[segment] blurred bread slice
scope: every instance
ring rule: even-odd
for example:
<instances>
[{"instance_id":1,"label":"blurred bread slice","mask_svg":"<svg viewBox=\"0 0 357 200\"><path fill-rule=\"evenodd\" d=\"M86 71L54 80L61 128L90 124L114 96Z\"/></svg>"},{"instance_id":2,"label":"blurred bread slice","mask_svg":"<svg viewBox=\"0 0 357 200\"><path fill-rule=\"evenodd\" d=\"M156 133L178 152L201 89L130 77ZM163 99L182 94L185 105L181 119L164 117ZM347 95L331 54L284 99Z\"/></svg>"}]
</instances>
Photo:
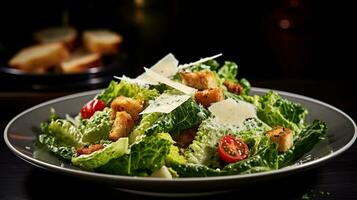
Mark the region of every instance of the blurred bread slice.
<instances>
[{"instance_id":1,"label":"blurred bread slice","mask_svg":"<svg viewBox=\"0 0 357 200\"><path fill-rule=\"evenodd\" d=\"M50 43L48 44L43 44L27 47L22 49L13 57L9 61L9 66L16 68L26 71L41 71L41 69L45 70L52 66L57 65L64 61L69 57L69 53L67 49L60 43Z\"/></svg>"},{"instance_id":2,"label":"blurred bread slice","mask_svg":"<svg viewBox=\"0 0 357 200\"><path fill-rule=\"evenodd\" d=\"M67 48L72 49L74 48L76 37L77 39L77 32L74 28L70 27L50 27L38 31L33 34L34 40L40 43L50 43L59 42L64 44Z\"/></svg>"},{"instance_id":3,"label":"blurred bread slice","mask_svg":"<svg viewBox=\"0 0 357 200\"><path fill-rule=\"evenodd\" d=\"M88 30L83 33L83 43L87 50L93 53L98 53L103 55L107 55L116 54L118 51L119 46L122 42L122 36L112 31L103 29L99 29L95 30Z\"/></svg>"},{"instance_id":4,"label":"blurred bread slice","mask_svg":"<svg viewBox=\"0 0 357 200\"><path fill-rule=\"evenodd\" d=\"M101 56L101 55L96 53L92 53L90 54L85 54L81 55L75 54L70 59L66 61L61 63L60 68L60 70L64 73L75 73L82 72L90 68L94 67L98 67L102 65Z\"/></svg>"}]
</instances>

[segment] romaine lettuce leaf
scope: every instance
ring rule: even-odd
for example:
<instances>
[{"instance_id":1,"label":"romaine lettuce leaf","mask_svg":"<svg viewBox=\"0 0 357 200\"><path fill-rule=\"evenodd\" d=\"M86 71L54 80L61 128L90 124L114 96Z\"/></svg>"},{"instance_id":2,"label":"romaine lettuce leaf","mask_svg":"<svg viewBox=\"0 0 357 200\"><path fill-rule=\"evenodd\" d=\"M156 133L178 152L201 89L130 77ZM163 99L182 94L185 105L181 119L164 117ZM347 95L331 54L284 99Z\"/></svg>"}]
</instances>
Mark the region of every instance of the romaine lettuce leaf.
<instances>
[{"instance_id":1,"label":"romaine lettuce leaf","mask_svg":"<svg viewBox=\"0 0 357 200\"><path fill-rule=\"evenodd\" d=\"M91 118L87 119L82 119L82 123L81 130L83 134L82 141L87 143L91 143L91 144L100 142L102 140L107 140L109 135L109 133L112 127L113 122L111 119L111 112L112 112L110 108L106 107L103 111L99 111L95 112L93 116Z\"/></svg>"},{"instance_id":2,"label":"romaine lettuce leaf","mask_svg":"<svg viewBox=\"0 0 357 200\"><path fill-rule=\"evenodd\" d=\"M238 73L238 66L235 62L225 61L224 65L220 68L219 69L217 73L218 75L223 81L226 80L238 83L243 87L242 95L246 95L249 94L251 87L251 86L248 80L244 78L243 78L240 80L239 81L237 77Z\"/></svg>"},{"instance_id":3,"label":"romaine lettuce leaf","mask_svg":"<svg viewBox=\"0 0 357 200\"><path fill-rule=\"evenodd\" d=\"M294 146L285 153L279 155L279 167L283 167L292 164L302 156L306 153L310 151L320 140L323 140L326 132L327 128L326 124L323 122L318 120L314 120L311 124L304 129L302 131L299 136L294 141Z\"/></svg>"},{"instance_id":4,"label":"romaine lettuce leaf","mask_svg":"<svg viewBox=\"0 0 357 200\"><path fill-rule=\"evenodd\" d=\"M190 128L199 124L208 117L208 112L205 108L197 104L193 99L189 99L171 112L166 114L164 114L155 121L151 127L147 129L145 133L149 135L165 132L171 133L180 131L186 129Z\"/></svg>"},{"instance_id":5,"label":"romaine lettuce leaf","mask_svg":"<svg viewBox=\"0 0 357 200\"><path fill-rule=\"evenodd\" d=\"M99 150L87 155L82 155L75 157L73 157L71 161L72 161L73 165L75 165L87 170L92 170L101 166L107 163L111 160L119 157L127 153L128 153L128 144L129 140L126 136L108 145L103 149Z\"/></svg>"},{"instance_id":6,"label":"romaine lettuce leaf","mask_svg":"<svg viewBox=\"0 0 357 200\"><path fill-rule=\"evenodd\" d=\"M283 126L291 129L295 131L294 137L298 136L301 130L305 126L304 124L305 118L308 113L307 109L301 105L297 103L295 103L283 98L275 92L269 90L265 95L261 96L242 96L243 99L257 106L258 110L257 111L257 116L263 121L269 125L273 127L279 126Z\"/></svg>"},{"instance_id":7,"label":"romaine lettuce leaf","mask_svg":"<svg viewBox=\"0 0 357 200\"><path fill-rule=\"evenodd\" d=\"M224 65L219 69L217 73L218 73L219 77L224 80L228 80L230 81L237 82L236 75L237 77L238 69L238 65L236 63L228 61L225 61Z\"/></svg>"},{"instance_id":8,"label":"romaine lettuce leaf","mask_svg":"<svg viewBox=\"0 0 357 200\"><path fill-rule=\"evenodd\" d=\"M243 87L242 95L248 95L251 89L251 85L249 81L247 79L243 78L239 80L239 84Z\"/></svg>"},{"instance_id":9,"label":"romaine lettuce leaf","mask_svg":"<svg viewBox=\"0 0 357 200\"><path fill-rule=\"evenodd\" d=\"M135 143L131 146L130 153L115 159L113 159L106 164L96 169L96 171L101 172L113 174L126 175L146 176L150 175L154 171L160 169L165 163L166 156L169 154L171 144L170 141L158 137L153 135L144 137L139 143Z\"/></svg>"},{"instance_id":10,"label":"romaine lettuce leaf","mask_svg":"<svg viewBox=\"0 0 357 200\"><path fill-rule=\"evenodd\" d=\"M123 96L130 97L138 100L147 101L153 99L159 95L158 91L154 89L150 89L142 87L137 84L127 82L123 80L119 83L115 81L111 81L111 82L107 88L101 93L97 96L97 98L102 100L108 105L117 97L122 95Z\"/></svg>"},{"instance_id":11,"label":"romaine lettuce leaf","mask_svg":"<svg viewBox=\"0 0 357 200\"><path fill-rule=\"evenodd\" d=\"M52 119L51 121L42 123L41 126L41 133L44 134L50 135L56 138L57 143L59 143L63 144L67 146L79 147L85 145L82 141L82 134L79 129L70 122L68 120L60 119Z\"/></svg>"},{"instance_id":12,"label":"romaine lettuce leaf","mask_svg":"<svg viewBox=\"0 0 357 200\"><path fill-rule=\"evenodd\" d=\"M59 142L57 140L54 136L45 134L41 134L38 138L38 142L41 143L39 144L45 146L48 150L61 158L65 160L69 160L70 161L72 157L75 153L76 152L74 147L68 146Z\"/></svg>"},{"instance_id":13,"label":"romaine lettuce leaf","mask_svg":"<svg viewBox=\"0 0 357 200\"><path fill-rule=\"evenodd\" d=\"M179 149L178 147L174 145L176 143L172 138L170 134L166 133L160 133L156 135L158 136L158 137L166 140L170 142L171 143L170 148L169 154L166 157L165 162L166 166L171 166L179 164L184 164L187 162L185 158L185 157L180 154Z\"/></svg>"},{"instance_id":14,"label":"romaine lettuce leaf","mask_svg":"<svg viewBox=\"0 0 357 200\"><path fill-rule=\"evenodd\" d=\"M260 170L267 171L275 169L278 169L278 152L277 147L279 146L275 143L271 143L268 145L265 144L267 143L263 143L263 146L258 148L262 149L254 155L244 160L234 163L226 165L223 169L223 170L228 172L230 174L245 174L250 173L253 168L255 168L254 172L259 169Z\"/></svg>"},{"instance_id":15,"label":"romaine lettuce leaf","mask_svg":"<svg viewBox=\"0 0 357 200\"><path fill-rule=\"evenodd\" d=\"M268 140L264 139L262 140L263 142L256 145L262 145L256 148L261 150L256 152L248 158L244 160L234 163L229 164L223 167L222 169L218 168L212 168L205 165L199 164L194 164L190 163L182 165L175 165L171 167L178 173L180 177L196 177L215 176L219 176L241 174L246 174L267 171L273 170L278 168L278 152L276 143L269 143L265 142L270 140L267 137Z\"/></svg>"},{"instance_id":16,"label":"romaine lettuce leaf","mask_svg":"<svg viewBox=\"0 0 357 200\"><path fill-rule=\"evenodd\" d=\"M140 122L133 130L130 134L129 137L129 143L131 144L137 141L138 137L144 135L146 130L153 125L153 124L161 115L161 113L150 113L148 114L144 114Z\"/></svg>"},{"instance_id":17,"label":"romaine lettuce leaf","mask_svg":"<svg viewBox=\"0 0 357 200\"><path fill-rule=\"evenodd\" d=\"M231 134L248 142L256 137L260 137L264 132L271 128L257 118L247 119L242 127L231 127L221 124L213 118L209 118L203 121L201 125L199 126L197 134L194 140L184 152L185 157L189 163L194 163L216 168L221 166L220 160L217 154L217 145L220 139L226 134Z\"/></svg>"},{"instance_id":18,"label":"romaine lettuce leaf","mask_svg":"<svg viewBox=\"0 0 357 200\"><path fill-rule=\"evenodd\" d=\"M227 171L223 171L218 168L216 169L211 168L204 165L198 164L186 163L188 164L176 165L172 166L172 167L177 173L180 177L200 177L217 176L221 176L228 175L228 173Z\"/></svg>"}]
</instances>

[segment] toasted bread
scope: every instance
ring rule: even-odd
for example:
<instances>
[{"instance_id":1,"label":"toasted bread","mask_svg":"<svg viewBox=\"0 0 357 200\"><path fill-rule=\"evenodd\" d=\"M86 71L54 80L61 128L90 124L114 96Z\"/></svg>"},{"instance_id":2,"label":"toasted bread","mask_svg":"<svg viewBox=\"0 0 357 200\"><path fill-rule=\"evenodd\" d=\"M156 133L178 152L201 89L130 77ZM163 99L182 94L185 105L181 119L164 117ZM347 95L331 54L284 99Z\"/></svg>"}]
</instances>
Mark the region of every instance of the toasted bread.
<instances>
[{"instance_id":1,"label":"toasted bread","mask_svg":"<svg viewBox=\"0 0 357 200\"><path fill-rule=\"evenodd\" d=\"M90 53L92 54L77 55L73 55L70 59L66 61L61 63L60 68L60 70L64 73L76 73L84 71L88 69L88 68L102 66L101 55L94 53Z\"/></svg>"},{"instance_id":2,"label":"toasted bread","mask_svg":"<svg viewBox=\"0 0 357 200\"><path fill-rule=\"evenodd\" d=\"M51 27L49 28L43 29L38 31L33 34L34 39L39 43L48 43L59 42L64 44L67 48L72 49L74 48L76 37L77 39L77 32L74 28L70 27Z\"/></svg>"},{"instance_id":3,"label":"toasted bread","mask_svg":"<svg viewBox=\"0 0 357 200\"><path fill-rule=\"evenodd\" d=\"M289 150L293 145L293 131L287 128L281 127L277 127L267 132L266 133L267 136L269 136L272 142L276 142L278 145L278 151L281 152L285 152Z\"/></svg>"},{"instance_id":4,"label":"toasted bread","mask_svg":"<svg viewBox=\"0 0 357 200\"><path fill-rule=\"evenodd\" d=\"M202 90L219 87L215 76L213 72L209 71L199 71L197 72L182 72L181 71L180 76L184 84L188 86L193 87L197 89Z\"/></svg>"},{"instance_id":5,"label":"toasted bread","mask_svg":"<svg viewBox=\"0 0 357 200\"><path fill-rule=\"evenodd\" d=\"M100 29L96 30L89 30L84 32L83 35L83 43L87 50L93 53L98 53L104 55L109 55L118 53L118 50L119 46L122 42L122 36L117 33L107 30L103 29Z\"/></svg>"},{"instance_id":6,"label":"toasted bread","mask_svg":"<svg viewBox=\"0 0 357 200\"><path fill-rule=\"evenodd\" d=\"M21 49L15 56L10 59L9 64L12 67L20 69L26 71L41 71L41 68L46 69L52 66L60 64L61 62L65 60L69 57L69 53L67 49L60 43L51 43L47 44L44 44L32 46L25 48Z\"/></svg>"},{"instance_id":7,"label":"toasted bread","mask_svg":"<svg viewBox=\"0 0 357 200\"><path fill-rule=\"evenodd\" d=\"M199 103L205 107L209 107L212 103L214 103L225 100L224 99L224 96L223 89L218 87L217 88L213 88L200 91L197 91L195 94L195 101Z\"/></svg>"}]
</instances>

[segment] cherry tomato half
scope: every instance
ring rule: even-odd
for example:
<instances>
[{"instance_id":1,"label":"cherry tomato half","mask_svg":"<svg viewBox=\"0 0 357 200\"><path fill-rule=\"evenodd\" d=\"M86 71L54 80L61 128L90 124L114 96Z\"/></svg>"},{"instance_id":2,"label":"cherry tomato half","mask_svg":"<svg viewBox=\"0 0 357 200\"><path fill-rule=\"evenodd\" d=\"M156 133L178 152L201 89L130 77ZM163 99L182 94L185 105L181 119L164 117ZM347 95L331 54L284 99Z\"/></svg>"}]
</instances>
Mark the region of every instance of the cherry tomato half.
<instances>
[{"instance_id":1,"label":"cherry tomato half","mask_svg":"<svg viewBox=\"0 0 357 200\"><path fill-rule=\"evenodd\" d=\"M221 159L222 160L228 163L233 163L247 158L249 153L249 149L247 145L241 140L234 137L230 135L226 135L221 138L221 139L218 146L218 153Z\"/></svg>"},{"instance_id":2,"label":"cherry tomato half","mask_svg":"<svg viewBox=\"0 0 357 200\"><path fill-rule=\"evenodd\" d=\"M83 106L80 111L82 117L86 119L90 118L96 111L102 111L106 106L104 102L102 100L98 99L94 99L90 101Z\"/></svg>"}]
</instances>

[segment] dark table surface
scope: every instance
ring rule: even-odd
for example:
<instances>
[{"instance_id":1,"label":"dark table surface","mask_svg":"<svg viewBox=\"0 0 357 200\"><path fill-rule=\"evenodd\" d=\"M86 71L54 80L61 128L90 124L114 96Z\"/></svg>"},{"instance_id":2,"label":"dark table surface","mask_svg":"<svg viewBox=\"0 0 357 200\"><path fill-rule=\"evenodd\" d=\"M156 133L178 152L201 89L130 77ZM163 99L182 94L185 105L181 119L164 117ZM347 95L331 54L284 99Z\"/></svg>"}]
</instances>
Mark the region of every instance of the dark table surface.
<instances>
[{"instance_id":1,"label":"dark table surface","mask_svg":"<svg viewBox=\"0 0 357 200\"><path fill-rule=\"evenodd\" d=\"M355 143L351 148L341 155L323 165L305 172L276 180L247 186L230 192L211 196L199 197L197 198L214 199L221 199L229 197L233 197L236 199L248 198L281 199L357 199L357 146ZM74 177L65 176L44 170L31 165L25 162L13 155L4 143L3 137L0 137L0 199L86 199L92 199L96 197L116 199L156 199L159 197L146 196L131 194L114 189L107 186L81 180ZM356 122L357 116L357 109L355 105L357 101L353 80L282 80L278 81L266 80L251 81L254 86L278 89L297 93L312 97L326 102L340 108L352 117ZM28 107L54 97L65 95L67 93L72 93L77 91L67 92L33 92L29 91L5 92L0 92L0 101L2 113L0 119L0 130L3 130L8 122L15 114ZM17 107L8 108L10 104ZM27 101L23 101L24 97Z\"/></svg>"}]
</instances>

